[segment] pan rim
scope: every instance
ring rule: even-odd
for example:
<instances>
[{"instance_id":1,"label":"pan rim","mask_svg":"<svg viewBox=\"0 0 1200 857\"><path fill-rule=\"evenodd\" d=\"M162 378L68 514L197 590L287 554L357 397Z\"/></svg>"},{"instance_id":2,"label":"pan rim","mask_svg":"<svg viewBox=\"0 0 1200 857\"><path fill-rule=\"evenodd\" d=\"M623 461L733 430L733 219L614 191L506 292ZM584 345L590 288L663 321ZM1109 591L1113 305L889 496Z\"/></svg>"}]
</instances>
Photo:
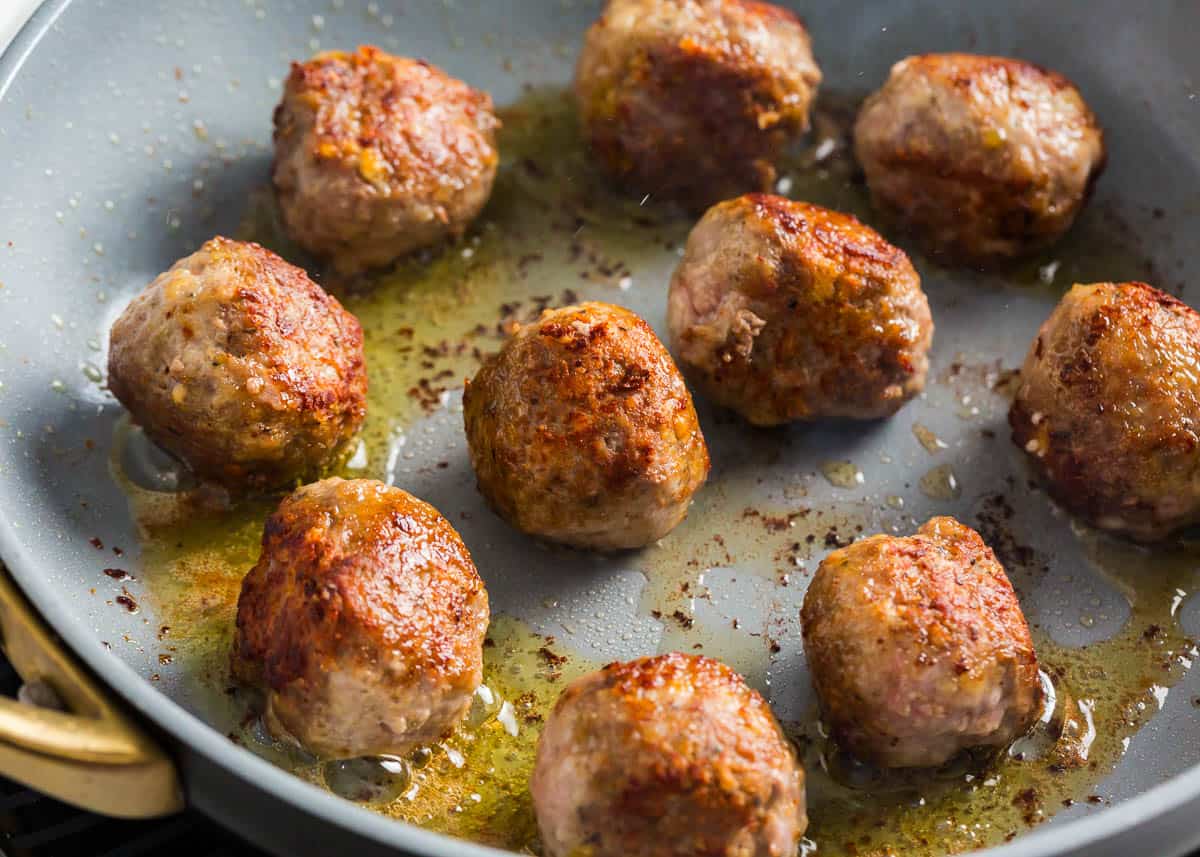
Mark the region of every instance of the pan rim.
<instances>
[{"instance_id":1,"label":"pan rim","mask_svg":"<svg viewBox=\"0 0 1200 857\"><path fill-rule=\"evenodd\" d=\"M299 810L341 829L350 829L385 846L428 855L498 857L512 853L438 833L363 808L306 782L237 745L159 691L120 659L104 652L91 632L74 618L52 585L36 572L39 560L22 546L8 517L0 515L0 557L42 617L108 688L172 739L245 783L261 789ZM1129 837L1200 798L1200 764L1100 813L1024 833L1013 842L976 852L983 857L1055 857L1069 847L1072 854L1117 836ZM5 97L26 62L74 0L43 0L0 56L0 102Z\"/></svg>"}]
</instances>

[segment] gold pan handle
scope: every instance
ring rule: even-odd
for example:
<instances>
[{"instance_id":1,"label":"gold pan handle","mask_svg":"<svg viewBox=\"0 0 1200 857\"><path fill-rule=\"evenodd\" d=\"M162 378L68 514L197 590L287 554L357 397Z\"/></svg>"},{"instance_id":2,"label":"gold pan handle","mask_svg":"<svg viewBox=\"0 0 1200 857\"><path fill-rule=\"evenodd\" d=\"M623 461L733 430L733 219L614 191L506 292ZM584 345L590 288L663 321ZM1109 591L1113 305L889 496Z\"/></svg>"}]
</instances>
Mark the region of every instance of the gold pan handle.
<instances>
[{"instance_id":1,"label":"gold pan handle","mask_svg":"<svg viewBox=\"0 0 1200 857\"><path fill-rule=\"evenodd\" d=\"M169 814L183 809L184 800L173 762L151 737L128 716L110 695L66 650L64 645L42 621L0 564L0 646L24 683L19 700L0 696L0 774L63 801L100 814L126 818L150 818Z\"/></svg>"}]
</instances>

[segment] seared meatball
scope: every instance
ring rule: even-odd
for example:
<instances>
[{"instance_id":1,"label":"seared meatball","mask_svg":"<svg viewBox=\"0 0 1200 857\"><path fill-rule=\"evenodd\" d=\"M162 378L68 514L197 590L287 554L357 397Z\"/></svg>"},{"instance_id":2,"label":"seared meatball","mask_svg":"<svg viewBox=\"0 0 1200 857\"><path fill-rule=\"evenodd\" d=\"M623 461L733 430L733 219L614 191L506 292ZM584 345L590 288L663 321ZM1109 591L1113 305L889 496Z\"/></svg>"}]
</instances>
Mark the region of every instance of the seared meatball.
<instances>
[{"instance_id":1,"label":"seared meatball","mask_svg":"<svg viewBox=\"0 0 1200 857\"><path fill-rule=\"evenodd\" d=\"M575 88L584 133L603 166L636 192L669 196L697 209L741 192L770 189L776 174L775 162L783 149L809 128L809 108L821 79L804 25L789 11L755 0L609 0L601 17L588 30L576 71Z\"/></svg>"},{"instance_id":2,"label":"seared meatball","mask_svg":"<svg viewBox=\"0 0 1200 857\"><path fill-rule=\"evenodd\" d=\"M547 857L587 854L598 857L791 857L806 826L804 772L764 700L727 666L706 657L674 653L611 665L575 681L562 693L540 737L530 788Z\"/></svg>"},{"instance_id":3,"label":"seared meatball","mask_svg":"<svg viewBox=\"0 0 1200 857\"><path fill-rule=\"evenodd\" d=\"M423 61L393 56L372 47L360 47L356 52L327 51L304 63L294 63L274 118L275 160L272 174L283 222L291 238L314 255L331 261L337 270L347 275L387 264L410 251L462 233L488 200L498 164L495 130L498 126L490 97Z\"/></svg>"},{"instance_id":4,"label":"seared meatball","mask_svg":"<svg viewBox=\"0 0 1200 857\"><path fill-rule=\"evenodd\" d=\"M929 308L918 276L904 252L849 215L774 196L753 194L718 204L709 210L691 232L686 251L670 283L668 320L672 345L685 371L713 401L737 411L753 424L766 425L825 417L877 418L891 415L924 387L933 328Z\"/></svg>"},{"instance_id":5,"label":"seared meatball","mask_svg":"<svg viewBox=\"0 0 1200 857\"><path fill-rule=\"evenodd\" d=\"M987 266L1052 244L1071 226L1103 166L1106 157L1101 128L1077 89L1063 76L1023 61L967 54L933 54L910 57L894 65L887 83L864 102L855 127L855 149L876 206L919 237L931 253L955 261Z\"/></svg>"},{"instance_id":6,"label":"seared meatball","mask_svg":"<svg viewBox=\"0 0 1200 857\"><path fill-rule=\"evenodd\" d=\"M1026 731L1037 717L1042 694L1034 648L1017 597L999 561L975 531L949 517L932 518L913 537L872 536L826 556L806 593L802 613L804 647L824 717L836 740L859 757L886 767L937 766L968 747L1005 745Z\"/></svg>"},{"instance_id":7,"label":"seared meatball","mask_svg":"<svg viewBox=\"0 0 1200 857\"><path fill-rule=\"evenodd\" d=\"M1025 360L1018 391L1009 415L1014 442L1028 453L1056 498L1096 526L1144 541L1161 539L1182 528L1200 523L1200 313L1145 283L1075 285L1042 326Z\"/></svg>"},{"instance_id":8,"label":"seared meatball","mask_svg":"<svg viewBox=\"0 0 1200 857\"><path fill-rule=\"evenodd\" d=\"M399 489L374 480L328 479L302 487L284 500L265 525L260 559L245 578L239 599L232 665L236 678L266 690L265 723L278 738L293 739L320 757L339 758L402 753L443 736L463 717L482 678L482 649L489 619L488 596L464 544L450 523L431 506Z\"/></svg>"},{"instance_id":9,"label":"seared meatball","mask_svg":"<svg viewBox=\"0 0 1200 857\"><path fill-rule=\"evenodd\" d=\"M588 303L545 311L537 321L521 328L496 356L484 364L464 391L464 419L470 454L481 491L498 513L523 532L579 547L609 550L641 547L665 535L685 517L692 496L708 477L709 457L689 392L668 353L648 324L627 309L604 303Z\"/></svg>"},{"instance_id":10,"label":"seared meatball","mask_svg":"<svg viewBox=\"0 0 1200 857\"><path fill-rule=\"evenodd\" d=\"M360 324L337 301L309 279L305 272L256 244L216 237L157 277L123 312L111 329L108 386L152 440L187 463L198 476L238 489L270 489L314 473L335 459L365 419L367 382Z\"/></svg>"}]
</instances>

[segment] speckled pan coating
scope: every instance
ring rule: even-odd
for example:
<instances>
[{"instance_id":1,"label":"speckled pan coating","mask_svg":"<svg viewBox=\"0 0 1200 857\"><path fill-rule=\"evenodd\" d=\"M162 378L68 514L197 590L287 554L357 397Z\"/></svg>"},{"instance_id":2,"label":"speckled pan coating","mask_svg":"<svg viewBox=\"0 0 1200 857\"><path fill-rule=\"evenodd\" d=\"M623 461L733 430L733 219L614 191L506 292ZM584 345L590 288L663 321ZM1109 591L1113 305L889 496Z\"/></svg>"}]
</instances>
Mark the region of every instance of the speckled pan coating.
<instances>
[{"instance_id":1,"label":"speckled pan coating","mask_svg":"<svg viewBox=\"0 0 1200 857\"><path fill-rule=\"evenodd\" d=\"M494 852L409 828L319 791L237 747L208 725L203 700L157 661L159 619L146 601L136 615L105 603L121 590L102 574L116 545L130 551L137 542L123 493L110 477L113 429L122 409L88 377L103 369L104 333L127 300L162 271L216 233L233 233L250 192L265 185L270 165L270 117L291 59L371 42L401 54L419 54L507 105L529 84L570 84L579 40L600 9L599 3L457 1L454 5L405 3L403 15L384 2L374 16L350 0L339 13L327 0L299 0L292 4L147 0L134 16L116 2L50 0L0 62L0 383L0 552L31 600L81 658L169 738L183 762L190 797L197 806L283 853L490 855ZM938 329L926 396L886 423L856 429L832 424L776 435L718 422L700 401L700 417L727 503L827 507L903 494L916 521L943 513L972 523L989 491L1014 479L1016 527L1052 562L1045 574L1016 581L1029 620L1060 639L1083 643L1112 631L1113 624L1084 628L1077 619L1098 597L1114 623L1124 614L1124 596L1095 573L1066 519L1025 486L1024 455L1007 440L1006 402L988 391L987 374L1019 366L1035 333L1083 263L1064 248L1053 286L1019 285L941 271L916 260ZM1087 279L1149 279L1197 304L1200 259L1189 237L1199 233L1200 119L1194 99L1200 64L1193 42L1200 11L1187 3L1144 4L1132 18L1126 3L1048 4L1026 0L953 6L921 0L873 0L849 10L844 4L800 4L824 78L822 92L874 90L899 57L961 48L1026 58L1060 70L1078 85L1105 126L1110 165L1076 228L1090 235L1118 216L1129 226L1087 253L1115 270ZM1113 806L1077 805L994 853L1010 857L1168 855L1199 845L1194 816L1200 804L1200 745L1191 699L1200 695L1200 671L1192 671L1101 787ZM587 561L529 549L477 499L458 419L414 427L409 440L429 438L423 454L449 465L420 472L402 487L446 510L472 512L455 524L475 556L497 609L523 615L549 632L565 618L571 600L605 587L620 594L590 602L608 628L637 630L645 620L624 601L655 581L627 557ZM664 288L678 256L667 248L638 264L628 293L597 285L587 296L625 303L665 334ZM771 704L782 712L812 703L797 644L783 638L787 682L772 674ZM751 631L770 614L737 567L712 570L709 582L737 577L742 620ZM931 500L914 487L930 466L953 465L963 489L958 499ZM714 611L706 653L721 656L737 641L755 640ZM819 474L822 461L852 460L865 477L858 488L831 487ZM619 637L580 632L573 644L594 657L627 657ZM578 285L578 268L555 259L545 270L545 295ZM1152 275L1119 263L1128 234L1157 264ZM931 457L912 436L915 422L934 428L950 447ZM1200 623L1194 598L1179 607L1184 626L1196 634ZM755 687L766 688L763 669L740 669ZM801 594L805 577L794 570L788 593ZM817 544L808 568L827 550ZM143 581L125 581L136 597Z\"/></svg>"}]
</instances>

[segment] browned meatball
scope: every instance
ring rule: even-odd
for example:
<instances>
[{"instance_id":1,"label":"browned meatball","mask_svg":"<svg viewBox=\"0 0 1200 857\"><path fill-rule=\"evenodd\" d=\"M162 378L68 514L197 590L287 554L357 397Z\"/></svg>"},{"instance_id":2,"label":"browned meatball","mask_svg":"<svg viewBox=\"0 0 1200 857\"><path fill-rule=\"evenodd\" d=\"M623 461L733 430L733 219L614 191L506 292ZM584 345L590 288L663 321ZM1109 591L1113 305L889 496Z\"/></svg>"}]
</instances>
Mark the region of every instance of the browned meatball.
<instances>
[{"instance_id":1,"label":"browned meatball","mask_svg":"<svg viewBox=\"0 0 1200 857\"><path fill-rule=\"evenodd\" d=\"M886 767L937 766L968 747L1005 745L1026 731L1038 716L1042 693L1036 656L1020 605L1000 563L975 531L948 517L930 519L913 537L872 536L826 556L806 593L802 611L804 646L824 717L837 741L861 758Z\"/></svg>"},{"instance_id":2,"label":"browned meatball","mask_svg":"<svg viewBox=\"0 0 1200 857\"><path fill-rule=\"evenodd\" d=\"M807 826L803 770L763 698L726 666L706 657L674 653L611 665L577 680L563 692L540 737L530 788L547 857L587 854L591 857L794 857L798 841Z\"/></svg>"},{"instance_id":3,"label":"browned meatball","mask_svg":"<svg viewBox=\"0 0 1200 857\"><path fill-rule=\"evenodd\" d=\"M692 495L705 481L710 466L707 450L690 395L670 356L649 325L629 310L605 303L588 303L545 311L537 321L521 328L496 356L484 364L464 392L464 420L471 458L481 492L498 512L521 531L579 547L609 550L641 547L665 535L685 518Z\"/></svg>"},{"instance_id":4,"label":"browned meatball","mask_svg":"<svg viewBox=\"0 0 1200 857\"><path fill-rule=\"evenodd\" d=\"M413 250L462 233L488 200L498 164L494 130L499 126L490 97L423 61L393 56L372 47L361 47L355 52L330 51L293 66L274 117L276 150L273 177L283 221L290 237L314 255L330 260L339 272L350 274L389 263Z\"/></svg>"},{"instance_id":5,"label":"browned meatball","mask_svg":"<svg viewBox=\"0 0 1200 857\"><path fill-rule=\"evenodd\" d=\"M635 191L673 197L697 209L742 192L770 189L776 173L775 163L783 149L808 129L808 111L821 79L804 25L792 13L771 4L749 0L610 0L587 34L576 71L575 89L584 131L602 165Z\"/></svg>"},{"instance_id":6,"label":"browned meatball","mask_svg":"<svg viewBox=\"0 0 1200 857\"><path fill-rule=\"evenodd\" d=\"M123 312L111 329L108 385L152 440L187 463L198 476L238 489L270 489L314 473L334 460L365 419L367 383L360 326L357 319L295 267L259 245L216 237L157 277Z\"/></svg>"},{"instance_id":7,"label":"browned meatball","mask_svg":"<svg viewBox=\"0 0 1200 857\"><path fill-rule=\"evenodd\" d=\"M1009 415L1014 442L1028 453L1057 499L1096 526L1141 540L1156 540L1200 522L1200 314L1182 302L1142 282L1075 285L1043 324L1024 362L1019 389Z\"/></svg>"},{"instance_id":8,"label":"browned meatball","mask_svg":"<svg viewBox=\"0 0 1200 857\"><path fill-rule=\"evenodd\" d=\"M1052 244L1071 226L1104 164L1105 150L1100 127L1077 89L1061 75L1018 60L966 54L931 54L910 57L896 64L884 86L865 101L855 125L855 149L876 206L919 237L930 252L948 260L983 265L993 264Z\"/></svg>"},{"instance_id":9,"label":"browned meatball","mask_svg":"<svg viewBox=\"0 0 1200 857\"><path fill-rule=\"evenodd\" d=\"M924 388L933 329L929 308L917 274L906 255L852 216L775 196L754 194L717 204L695 225L669 287L668 320L672 345L685 371L713 401L735 410L756 426L828 417L878 418L890 415Z\"/></svg>"},{"instance_id":10,"label":"browned meatball","mask_svg":"<svg viewBox=\"0 0 1200 857\"><path fill-rule=\"evenodd\" d=\"M302 487L283 501L265 525L260 559L245 578L239 600L232 664L236 678L266 690L265 723L278 738L293 739L320 757L337 758L403 753L416 746L439 739L463 717L482 678L482 649L489 619L488 596L467 551L455 529L431 506L401 490L377 481L332 478Z\"/></svg>"}]
</instances>

